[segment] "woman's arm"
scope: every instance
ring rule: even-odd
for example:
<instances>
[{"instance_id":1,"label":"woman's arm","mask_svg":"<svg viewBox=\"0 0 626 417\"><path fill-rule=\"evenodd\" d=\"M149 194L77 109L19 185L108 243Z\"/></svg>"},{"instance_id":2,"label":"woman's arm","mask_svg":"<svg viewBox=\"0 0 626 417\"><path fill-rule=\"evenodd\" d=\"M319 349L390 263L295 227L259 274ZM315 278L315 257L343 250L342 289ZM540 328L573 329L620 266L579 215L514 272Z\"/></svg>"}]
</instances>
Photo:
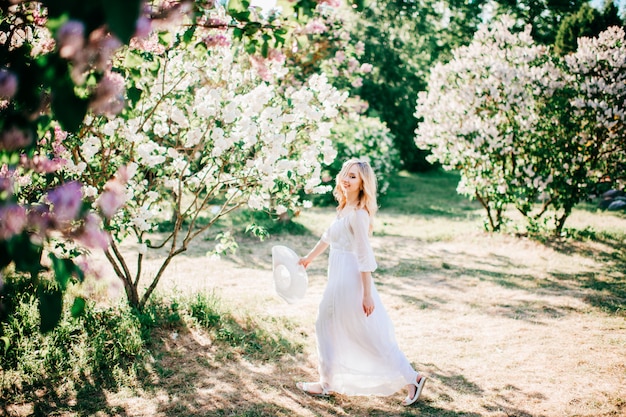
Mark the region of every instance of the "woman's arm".
<instances>
[{"instance_id":1,"label":"woman's arm","mask_svg":"<svg viewBox=\"0 0 626 417\"><path fill-rule=\"evenodd\" d=\"M371 272L361 272L361 277L363 288L363 298L362 305L364 313L368 316L374 311L375 305L371 293L371 287L372 279Z\"/></svg>"},{"instance_id":2,"label":"woman's arm","mask_svg":"<svg viewBox=\"0 0 626 417\"><path fill-rule=\"evenodd\" d=\"M360 272L363 289L363 294L362 307L364 312L368 317L373 312L375 307L371 292L372 286L372 273L377 267L373 251L369 241L369 214L364 210L360 209L355 212L351 219L351 226L353 235L358 267Z\"/></svg>"},{"instance_id":3,"label":"woman's arm","mask_svg":"<svg viewBox=\"0 0 626 417\"><path fill-rule=\"evenodd\" d=\"M312 250L304 257L299 259L299 264L307 268L310 263L319 255L325 251L329 244L324 241L320 239Z\"/></svg>"}]
</instances>

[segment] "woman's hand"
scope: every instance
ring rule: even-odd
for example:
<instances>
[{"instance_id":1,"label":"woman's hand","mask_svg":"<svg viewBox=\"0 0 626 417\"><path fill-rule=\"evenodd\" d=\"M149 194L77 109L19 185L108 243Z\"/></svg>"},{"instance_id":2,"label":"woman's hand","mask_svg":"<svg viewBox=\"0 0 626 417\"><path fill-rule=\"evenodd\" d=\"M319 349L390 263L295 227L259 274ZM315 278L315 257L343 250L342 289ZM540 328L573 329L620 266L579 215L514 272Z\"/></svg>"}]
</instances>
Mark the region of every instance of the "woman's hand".
<instances>
[{"instance_id":1,"label":"woman's hand","mask_svg":"<svg viewBox=\"0 0 626 417\"><path fill-rule=\"evenodd\" d=\"M308 266L312 261L309 256L305 256L307 257L300 258L298 262L300 265L304 266L304 268L307 268Z\"/></svg>"},{"instance_id":2,"label":"woman's hand","mask_svg":"<svg viewBox=\"0 0 626 417\"><path fill-rule=\"evenodd\" d=\"M375 307L373 299L370 295L364 295L362 304L363 310L367 317L373 313Z\"/></svg>"}]
</instances>

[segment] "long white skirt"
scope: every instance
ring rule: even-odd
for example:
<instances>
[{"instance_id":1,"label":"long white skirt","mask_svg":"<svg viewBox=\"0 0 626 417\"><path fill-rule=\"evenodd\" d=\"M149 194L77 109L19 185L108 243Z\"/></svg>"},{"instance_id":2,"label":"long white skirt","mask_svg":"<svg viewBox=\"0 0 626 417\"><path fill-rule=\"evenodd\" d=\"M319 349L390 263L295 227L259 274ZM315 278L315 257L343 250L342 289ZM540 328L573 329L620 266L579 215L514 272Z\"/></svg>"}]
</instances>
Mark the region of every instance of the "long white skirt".
<instances>
[{"instance_id":1,"label":"long white skirt","mask_svg":"<svg viewBox=\"0 0 626 417\"><path fill-rule=\"evenodd\" d=\"M329 391L349 395L390 395L402 389L405 385L415 382L417 374L397 344L392 323L372 282L372 295L375 305L374 311L369 317L364 314L362 306L363 289L355 253L331 249L329 258L328 275L328 282L319 307L316 328L319 362L320 381Z\"/></svg>"}]
</instances>

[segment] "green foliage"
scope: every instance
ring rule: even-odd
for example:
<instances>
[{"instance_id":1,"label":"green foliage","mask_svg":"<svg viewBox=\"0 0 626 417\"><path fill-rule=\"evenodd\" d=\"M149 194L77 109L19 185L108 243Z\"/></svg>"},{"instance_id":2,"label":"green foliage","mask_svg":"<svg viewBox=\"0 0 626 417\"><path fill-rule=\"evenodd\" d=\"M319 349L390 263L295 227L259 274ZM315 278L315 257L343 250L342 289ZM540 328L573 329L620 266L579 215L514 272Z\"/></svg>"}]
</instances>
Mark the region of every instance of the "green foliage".
<instances>
[{"instance_id":1,"label":"green foliage","mask_svg":"<svg viewBox=\"0 0 626 417\"><path fill-rule=\"evenodd\" d=\"M455 191L460 178L459 173L438 169L423 173L401 172L390 179L390 186L387 194L383 200L381 208L388 212L420 216L436 216L451 219L463 219L475 213L480 207L476 202L469 201Z\"/></svg>"},{"instance_id":2,"label":"green foliage","mask_svg":"<svg viewBox=\"0 0 626 417\"><path fill-rule=\"evenodd\" d=\"M393 142L393 137L386 125L375 118L356 115L351 115L338 120L333 129L333 143L337 151L337 156L330 165L325 165L325 176L323 184L334 188L336 183L336 177L345 161L352 158L359 158L367 160L372 167L377 179L379 197L384 196L390 184L390 180L395 174L400 164L400 156ZM320 204L326 205L335 203L334 196L330 192L313 199Z\"/></svg>"},{"instance_id":3,"label":"green foliage","mask_svg":"<svg viewBox=\"0 0 626 417\"><path fill-rule=\"evenodd\" d=\"M554 47L555 52L560 55L564 55L576 51L578 38L583 37L594 37L607 28L611 26L623 26L623 22L619 19L617 7L612 1L608 1L601 13L586 3L582 5L578 11L565 17L562 21L557 32Z\"/></svg>"},{"instance_id":4,"label":"green foliage","mask_svg":"<svg viewBox=\"0 0 626 417\"><path fill-rule=\"evenodd\" d=\"M381 119L389 128L394 137L395 148L400 153L403 168L412 171L424 171L433 168L425 159L428 153L417 148L412 139L419 120L414 116L416 94L426 88L426 79L431 66L440 59L447 59L452 48L469 42L480 21L482 2L447 1L443 2L426 1L410 2L386 0L370 4L356 17L357 21L353 36L365 44L363 60L375 66L372 75L364 79L362 88L354 89L353 94L358 94L369 103L368 114ZM447 18L447 24L441 24Z\"/></svg>"},{"instance_id":5,"label":"green foliage","mask_svg":"<svg viewBox=\"0 0 626 417\"><path fill-rule=\"evenodd\" d=\"M298 213L290 211L281 216L263 211L243 209L238 212L233 214L230 224L241 234L251 234L263 239L273 235L279 235L283 233L287 233L297 235L302 235L307 233L307 229L298 223L291 221L292 217ZM246 224L245 228L241 226Z\"/></svg>"},{"instance_id":6,"label":"green foliage","mask_svg":"<svg viewBox=\"0 0 626 417\"><path fill-rule=\"evenodd\" d=\"M6 316L0 327L0 334L10 342L0 352L0 360L4 377L1 381L0 398L4 400L9 399L4 395L13 396L29 395L40 387L63 384L80 385L84 377L88 376L107 385L116 385L115 377L134 373L140 360L145 353L144 342L141 337L139 321L131 314L128 308L116 308L100 309L91 304L87 304L82 316L78 318L73 317L70 311L63 309L59 323L44 334L40 332L39 311L40 300L28 289L33 287L32 282L11 275L7 280L3 289L3 306Z\"/></svg>"},{"instance_id":7,"label":"green foliage","mask_svg":"<svg viewBox=\"0 0 626 417\"><path fill-rule=\"evenodd\" d=\"M588 0L519 0L515 1L509 0L496 0L495 15L497 17L507 14L512 16L518 21L518 25L517 29L521 29L527 25L531 25L531 33L534 40L538 43L546 45L551 45L554 43L560 24L565 17L579 10L582 5L588 3Z\"/></svg>"},{"instance_id":8,"label":"green foliage","mask_svg":"<svg viewBox=\"0 0 626 417\"><path fill-rule=\"evenodd\" d=\"M251 316L236 317L219 298L212 294L201 293L188 297L154 297L141 313L123 305L101 308L88 303L81 317L75 318L65 309L58 326L43 335L39 330L38 299L30 292L25 290L33 283L14 277L8 277L3 293L11 303L3 306L9 317L1 323L2 345L0 352L0 401L11 403L19 400L27 401L56 394L46 391L51 387L63 386L70 390L82 390L87 381L103 389L135 385L139 374L145 373L150 366L147 362L160 347L159 338L154 336L164 331L182 333L189 326L200 326L210 333L213 340L219 345L218 356L225 358L242 355L255 360L274 360L279 356L301 352L302 346L291 341L285 334L290 328L288 323Z\"/></svg>"},{"instance_id":9,"label":"green foliage","mask_svg":"<svg viewBox=\"0 0 626 417\"><path fill-rule=\"evenodd\" d=\"M272 327L277 326L283 327L286 323L279 323L272 319L265 319L261 321L256 317L247 316L242 318L236 318L214 294L199 293L189 299L185 300L190 316L201 326L209 331L217 342L222 343L232 350L224 355L227 357L233 354L242 354L250 358L263 361L276 359L276 356L281 356L288 353L292 354L302 351L302 346L293 343L281 332Z\"/></svg>"}]
</instances>

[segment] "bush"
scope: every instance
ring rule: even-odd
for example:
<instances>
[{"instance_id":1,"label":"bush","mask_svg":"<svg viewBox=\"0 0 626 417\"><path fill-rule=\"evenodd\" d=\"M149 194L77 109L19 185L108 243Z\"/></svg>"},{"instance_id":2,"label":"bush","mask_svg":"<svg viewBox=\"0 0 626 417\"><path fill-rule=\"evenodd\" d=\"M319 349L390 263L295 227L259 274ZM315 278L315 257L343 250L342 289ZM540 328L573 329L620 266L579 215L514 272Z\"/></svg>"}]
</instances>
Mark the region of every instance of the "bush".
<instances>
[{"instance_id":1,"label":"bush","mask_svg":"<svg viewBox=\"0 0 626 417\"><path fill-rule=\"evenodd\" d=\"M118 385L120 376L131 376L135 374L137 364L145 352L138 319L126 308L98 308L92 304L87 304L82 316L75 319L66 308L57 327L48 333L42 334L39 328L39 317L38 300L34 292L22 291L29 286L29 280L8 276L2 292L3 299L10 299L13 303L3 305L6 320L1 323L0 333L3 339L4 350L0 350L1 371L3 376L0 380L2 396L6 395L33 392L36 387L79 384L85 377Z\"/></svg>"},{"instance_id":2,"label":"bush","mask_svg":"<svg viewBox=\"0 0 626 417\"><path fill-rule=\"evenodd\" d=\"M89 391L90 385L111 389L136 385L138 376L149 372L148 358L154 357L151 351L159 352L159 332L175 330L179 332L187 326L203 328L220 348L215 352L219 358L242 356L261 361L273 360L288 353L292 354L302 352L302 344L290 340L285 333L293 330L288 322L249 316L235 316L217 296L202 293L189 297L154 297L140 313L125 305L101 308L89 303L80 317L72 317L67 307L58 325L48 333L40 333L38 300L34 292L22 291L30 285L28 280L8 276L2 295L11 299L13 303L5 308L5 321L1 323L0 332L3 342L0 349L0 402L11 403L30 401L55 396L61 391L67 400L77 392Z\"/></svg>"},{"instance_id":3,"label":"bush","mask_svg":"<svg viewBox=\"0 0 626 417\"><path fill-rule=\"evenodd\" d=\"M367 160L374 170L378 184L378 197L384 196L389 186L391 177L396 173L400 164L400 160L398 152L394 146L394 138L385 124L376 118L357 115L350 115L339 120L332 130L333 143L337 151L337 156L331 164L324 166L323 184L334 188L336 176L340 171L344 162L351 158L357 158ZM331 192L321 196L316 196L313 201L321 205L329 205L335 203Z\"/></svg>"}]
</instances>

